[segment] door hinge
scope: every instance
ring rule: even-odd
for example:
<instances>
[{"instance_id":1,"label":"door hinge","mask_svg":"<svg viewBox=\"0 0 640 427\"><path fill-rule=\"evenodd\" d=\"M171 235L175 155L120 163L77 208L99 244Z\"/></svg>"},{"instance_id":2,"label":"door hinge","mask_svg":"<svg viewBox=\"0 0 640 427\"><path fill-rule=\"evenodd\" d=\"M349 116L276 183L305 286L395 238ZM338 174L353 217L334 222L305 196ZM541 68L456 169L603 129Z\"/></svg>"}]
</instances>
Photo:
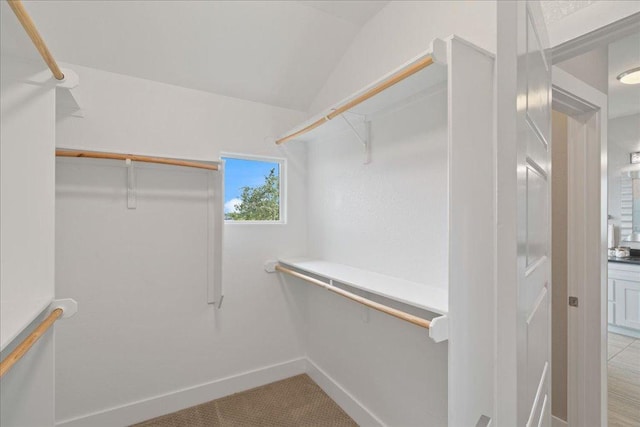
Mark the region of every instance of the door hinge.
<instances>
[{"instance_id":1,"label":"door hinge","mask_svg":"<svg viewBox=\"0 0 640 427\"><path fill-rule=\"evenodd\" d=\"M573 296L569 296L569 306L573 307L577 307L579 306L579 302L578 297Z\"/></svg>"}]
</instances>

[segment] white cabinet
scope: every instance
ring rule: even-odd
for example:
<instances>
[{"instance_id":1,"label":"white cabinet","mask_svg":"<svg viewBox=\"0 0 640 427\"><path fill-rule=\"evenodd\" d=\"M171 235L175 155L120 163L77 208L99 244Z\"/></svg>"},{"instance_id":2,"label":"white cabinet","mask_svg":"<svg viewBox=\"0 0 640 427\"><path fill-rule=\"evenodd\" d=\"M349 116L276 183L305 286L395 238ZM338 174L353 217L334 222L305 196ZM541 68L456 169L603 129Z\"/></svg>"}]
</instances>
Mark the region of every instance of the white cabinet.
<instances>
[{"instance_id":1,"label":"white cabinet","mask_svg":"<svg viewBox=\"0 0 640 427\"><path fill-rule=\"evenodd\" d=\"M616 299L615 303L616 307L615 314L615 325L636 329L640 329L640 281L636 282L621 280L616 280L615 287L615 291Z\"/></svg>"},{"instance_id":2,"label":"white cabinet","mask_svg":"<svg viewBox=\"0 0 640 427\"><path fill-rule=\"evenodd\" d=\"M614 324L615 314L615 303L612 301L608 301L608 323L610 324Z\"/></svg>"},{"instance_id":3,"label":"white cabinet","mask_svg":"<svg viewBox=\"0 0 640 427\"><path fill-rule=\"evenodd\" d=\"M640 265L621 263L609 263L608 298L608 321L611 326L633 329L640 331Z\"/></svg>"},{"instance_id":4,"label":"white cabinet","mask_svg":"<svg viewBox=\"0 0 640 427\"><path fill-rule=\"evenodd\" d=\"M615 301L614 297L615 293L615 280L610 277L611 273L610 272L608 280L608 293L607 291L608 299L608 324L614 324L615 320Z\"/></svg>"}]
</instances>

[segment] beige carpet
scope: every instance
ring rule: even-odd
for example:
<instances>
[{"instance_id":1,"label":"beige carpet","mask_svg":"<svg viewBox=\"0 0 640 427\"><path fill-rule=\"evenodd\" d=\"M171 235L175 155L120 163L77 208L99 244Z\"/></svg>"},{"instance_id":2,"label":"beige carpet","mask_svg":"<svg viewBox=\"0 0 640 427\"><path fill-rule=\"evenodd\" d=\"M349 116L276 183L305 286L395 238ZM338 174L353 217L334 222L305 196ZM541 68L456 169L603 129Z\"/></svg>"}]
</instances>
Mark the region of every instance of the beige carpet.
<instances>
[{"instance_id":1,"label":"beige carpet","mask_svg":"<svg viewBox=\"0 0 640 427\"><path fill-rule=\"evenodd\" d=\"M358 425L306 375L300 375L219 399L140 423L136 427L202 427L206 426L239 427L286 427L325 426L338 427Z\"/></svg>"}]
</instances>

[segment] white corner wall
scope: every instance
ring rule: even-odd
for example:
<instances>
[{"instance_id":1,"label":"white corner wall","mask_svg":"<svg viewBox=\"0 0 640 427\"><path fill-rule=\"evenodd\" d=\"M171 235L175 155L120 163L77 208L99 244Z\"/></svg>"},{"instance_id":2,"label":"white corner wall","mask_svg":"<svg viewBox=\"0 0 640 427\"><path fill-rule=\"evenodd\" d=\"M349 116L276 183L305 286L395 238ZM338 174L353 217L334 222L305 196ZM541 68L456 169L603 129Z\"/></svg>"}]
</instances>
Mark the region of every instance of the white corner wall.
<instances>
[{"instance_id":1,"label":"white corner wall","mask_svg":"<svg viewBox=\"0 0 640 427\"><path fill-rule=\"evenodd\" d=\"M277 147L263 138L278 134L302 120L303 113L72 65L82 82L74 92L85 118L65 116L57 122L57 144L64 147L127 152L216 161L222 151L285 157L288 162L288 223L284 225L225 225L223 273L224 303L219 312L206 303L206 260L202 248L206 226L201 207L203 182L195 172L162 169L140 170L138 210L127 210L124 195L126 180L123 170L92 160L59 161L56 231L56 279L58 295L78 300L79 313L59 326L56 345L56 420L60 425L125 425L299 373L304 371L304 302L307 289L282 286L276 276L263 272L263 261L276 257L298 255L306 250L306 147Z\"/></svg>"},{"instance_id":2,"label":"white corner wall","mask_svg":"<svg viewBox=\"0 0 640 427\"><path fill-rule=\"evenodd\" d=\"M364 166L362 145L351 132L309 143L309 256L319 258L422 283L446 288L448 280L448 185L447 92L445 86L401 109L374 117L371 126L371 163ZM313 287L309 290L308 309L308 340L307 353L310 361L352 395L384 425L394 426L447 425L447 342L437 344L429 339L427 331ZM415 312L421 316L432 317L428 312ZM410 312L410 307L399 307Z\"/></svg>"},{"instance_id":3,"label":"white corner wall","mask_svg":"<svg viewBox=\"0 0 640 427\"><path fill-rule=\"evenodd\" d=\"M362 146L350 135L309 145L309 255L426 283L447 286L447 174L446 92L441 92L397 116L380 117L372 126L372 165L362 166ZM381 423L392 426L447 425L448 361L447 343L434 344L420 329L373 311L367 314L365 309L317 289L310 289L308 297L309 331L307 353L310 361L351 395ZM313 114L330 106L427 50L432 40L455 34L491 52L496 52L496 1L432 1L426 2L392 1L363 27L313 102L309 112Z\"/></svg>"},{"instance_id":4,"label":"white corner wall","mask_svg":"<svg viewBox=\"0 0 640 427\"><path fill-rule=\"evenodd\" d=\"M54 295L54 201L55 84L44 64L26 62L3 55L0 59L0 98L1 102L0 125L0 306L0 339L3 359L42 319L41 313L50 303ZM3 427L26 426L48 426L53 424L54 379L53 364L53 331L50 331L0 381L0 423Z\"/></svg>"},{"instance_id":5,"label":"white corner wall","mask_svg":"<svg viewBox=\"0 0 640 427\"><path fill-rule=\"evenodd\" d=\"M591 50L585 53L556 64L560 68L588 84L603 93L608 95L609 75L609 59L608 46L603 46L596 49Z\"/></svg>"},{"instance_id":6,"label":"white corner wall","mask_svg":"<svg viewBox=\"0 0 640 427\"><path fill-rule=\"evenodd\" d=\"M315 114L362 88L406 62L427 50L434 38L445 38L454 34L475 44L491 52L495 52L496 40L496 0L476 1L469 0L447 1L416 1L398 0L390 2L363 27L331 74L311 105L309 112Z\"/></svg>"},{"instance_id":7,"label":"white corner wall","mask_svg":"<svg viewBox=\"0 0 640 427\"><path fill-rule=\"evenodd\" d=\"M350 131L314 142L309 143L309 195L309 256L314 257L446 289L448 281L447 258L448 237L447 124L447 90L442 85L437 91L399 110L374 117L371 123L371 164L363 164L364 154L362 145Z\"/></svg>"},{"instance_id":8,"label":"white corner wall","mask_svg":"<svg viewBox=\"0 0 640 427\"><path fill-rule=\"evenodd\" d=\"M54 295L54 186L55 108L55 84L49 72L40 64L24 62L12 57L3 56L1 67L1 89L2 99L0 144L0 232L1 238L0 261L0 349L4 347L48 306Z\"/></svg>"}]
</instances>

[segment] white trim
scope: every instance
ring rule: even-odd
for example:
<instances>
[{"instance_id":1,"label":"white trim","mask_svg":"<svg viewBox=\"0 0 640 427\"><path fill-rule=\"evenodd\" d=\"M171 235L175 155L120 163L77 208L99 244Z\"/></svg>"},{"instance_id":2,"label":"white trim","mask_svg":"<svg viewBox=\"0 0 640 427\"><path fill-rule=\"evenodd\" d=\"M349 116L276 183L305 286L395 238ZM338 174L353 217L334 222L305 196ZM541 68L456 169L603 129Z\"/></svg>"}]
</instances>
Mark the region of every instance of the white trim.
<instances>
[{"instance_id":1,"label":"white trim","mask_svg":"<svg viewBox=\"0 0 640 427\"><path fill-rule=\"evenodd\" d=\"M360 426L364 427L373 426L385 426L385 424L372 412L367 408L345 389L335 380L313 362L307 358L307 373L323 390L332 399Z\"/></svg>"},{"instance_id":2,"label":"white trim","mask_svg":"<svg viewBox=\"0 0 640 427\"><path fill-rule=\"evenodd\" d=\"M579 308L569 308L568 323L568 422L573 425L584 425L589 420L601 419L600 425L607 426L607 372L606 367L607 353L607 234L607 99L605 95L557 67L553 67L552 77L554 98L562 98L560 103L554 102L554 107L574 117L584 117L582 111L594 112L599 134L599 141L588 140L586 134L586 124L581 127L585 130L585 144L575 144L569 151L569 189L568 241L573 242L568 251L568 295L577 296L581 302ZM584 215L574 215L580 211ZM574 107L572 112L567 107Z\"/></svg>"},{"instance_id":3,"label":"white trim","mask_svg":"<svg viewBox=\"0 0 640 427\"><path fill-rule=\"evenodd\" d=\"M615 22L607 26L586 34L580 36L552 48L552 53L553 63L558 63L598 48L606 46L615 41L637 32L637 28L640 21L640 14L636 14Z\"/></svg>"},{"instance_id":4,"label":"white trim","mask_svg":"<svg viewBox=\"0 0 640 427\"><path fill-rule=\"evenodd\" d=\"M630 337L640 339L640 331L638 330L618 326L609 324L608 327L608 331L614 333L627 336Z\"/></svg>"},{"instance_id":5,"label":"white trim","mask_svg":"<svg viewBox=\"0 0 640 427\"><path fill-rule=\"evenodd\" d=\"M93 427L106 427L130 425L233 394L301 374L306 373L359 425L365 427L384 427L385 425L371 410L366 407L334 379L309 359L304 357L231 376L207 383L93 413L70 419L55 422L57 427L81 427L89 425Z\"/></svg>"},{"instance_id":6,"label":"white trim","mask_svg":"<svg viewBox=\"0 0 640 427\"><path fill-rule=\"evenodd\" d=\"M234 375L214 381L116 407L70 419L57 421L55 426L74 427L90 426L95 427L108 427L129 425L203 403L235 393L243 391L304 373L307 366L305 358L300 358Z\"/></svg>"},{"instance_id":7,"label":"white trim","mask_svg":"<svg viewBox=\"0 0 640 427\"><path fill-rule=\"evenodd\" d=\"M557 417L553 416L552 417L552 427L568 427L568 423L565 421Z\"/></svg>"},{"instance_id":8,"label":"white trim","mask_svg":"<svg viewBox=\"0 0 640 427\"><path fill-rule=\"evenodd\" d=\"M640 13L640 2L618 0L605 1L597 2L574 13L550 25L548 31L552 49L553 48L573 40L611 25L615 25L616 22L634 15Z\"/></svg>"}]
</instances>

